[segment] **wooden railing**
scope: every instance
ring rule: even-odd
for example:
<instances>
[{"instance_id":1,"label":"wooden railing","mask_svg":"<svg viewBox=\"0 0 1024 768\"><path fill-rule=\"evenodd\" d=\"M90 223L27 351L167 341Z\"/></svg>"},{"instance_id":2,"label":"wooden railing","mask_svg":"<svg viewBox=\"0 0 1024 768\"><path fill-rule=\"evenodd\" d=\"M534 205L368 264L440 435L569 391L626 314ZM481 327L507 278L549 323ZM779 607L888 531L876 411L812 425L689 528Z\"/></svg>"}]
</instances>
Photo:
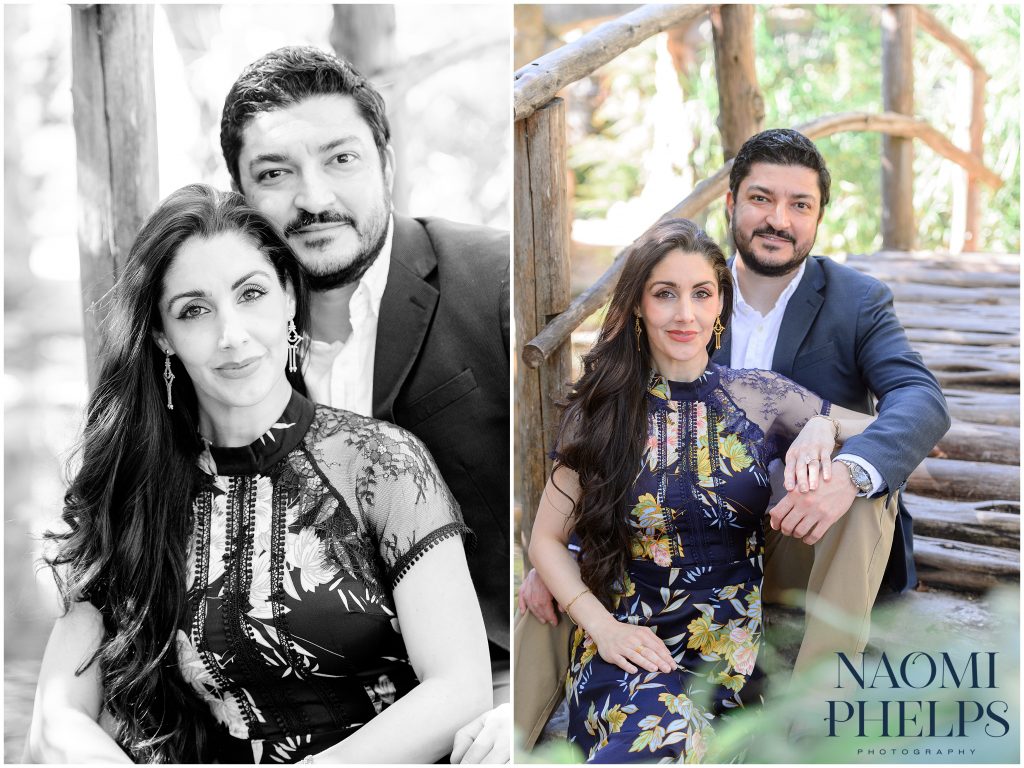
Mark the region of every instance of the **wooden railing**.
<instances>
[{"instance_id":1,"label":"wooden railing","mask_svg":"<svg viewBox=\"0 0 1024 768\"><path fill-rule=\"evenodd\" d=\"M514 87L516 211L515 240L516 339L525 339L516 376L516 453L523 538L528 539L531 520L551 465L543 457L554 442L558 421L557 401L563 396L571 374L570 335L585 319L599 309L611 295L629 249L621 250L605 273L575 300L569 301L569 203L565 183L566 153L564 127L564 104L555 94L644 40L677 24L694 20L712 8L723 14L730 6L651 6L645 6L599 26L573 43L560 48L517 70ZM972 114L970 151L963 150L923 119L893 112L840 114L822 117L796 128L813 140L844 131L871 131L894 137L919 140L944 157L964 168L972 185L981 182L998 189L1003 180L983 163L982 149L984 85L987 75L965 45L924 8L912 7L921 27L946 44L973 69L975 87ZM727 188L731 159L714 174L696 185L691 193L664 214L663 218L692 218L723 196ZM976 206L967 217L968 232L977 233L976 187L972 187ZM912 190L912 179L897 185L908 195ZM719 129L730 117L723 112Z\"/></svg>"}]
</instances>

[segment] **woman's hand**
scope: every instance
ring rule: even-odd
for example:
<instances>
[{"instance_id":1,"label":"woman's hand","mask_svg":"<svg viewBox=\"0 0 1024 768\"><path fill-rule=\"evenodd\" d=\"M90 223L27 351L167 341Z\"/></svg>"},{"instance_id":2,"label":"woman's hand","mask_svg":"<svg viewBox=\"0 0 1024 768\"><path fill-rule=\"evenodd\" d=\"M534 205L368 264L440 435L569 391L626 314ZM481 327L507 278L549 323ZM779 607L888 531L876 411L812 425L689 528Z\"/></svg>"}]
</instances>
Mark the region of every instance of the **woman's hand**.
<instances>
[{"instance_id":1,"label":"woman's hand","mask_svg":"<svg viewBox=\"0 0 1024 768\"><path fill-rule=\"evenodd\" d=\"M617 665L628 673L633 674L637 672L639 667L651 672L659 671L668 673L676 669L677 665L664 642L650 628L618 621L609 614L608 619L596 624L589 632L597 647L599 655L607 662Z\"/></svg>"},{"instance_id":2,"label":"woman's hand","mask_svg":"<svg viewBox=\"0 0 1024 768\"><path fill-rule=\"evenodd\" d=\"M818 488L819 472L822 480L827 481L831 479L831 455L836 445L836 423L832 418L824 416L813 416L806 424L792 443L785 456L784 485L788 492L798 488L802 494Z\"/></svg>"}]
</instances>

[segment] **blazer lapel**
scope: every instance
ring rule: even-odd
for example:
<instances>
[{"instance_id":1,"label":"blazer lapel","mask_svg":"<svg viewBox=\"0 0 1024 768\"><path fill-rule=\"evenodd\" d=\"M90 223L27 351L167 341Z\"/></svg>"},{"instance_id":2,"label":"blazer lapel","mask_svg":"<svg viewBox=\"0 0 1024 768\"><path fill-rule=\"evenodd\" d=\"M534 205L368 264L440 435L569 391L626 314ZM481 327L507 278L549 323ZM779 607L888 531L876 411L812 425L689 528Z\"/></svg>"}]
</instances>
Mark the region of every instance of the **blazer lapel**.
<instances>
[{"instance_id":1,"label":"blazer lapel","mask_svg":"<svg viewBox=\"0 0 1024 768\"><path fill-rule=\"evenodd\" d=\"M426 232L417 221L395 215L391 260L387 282L381 301L377 332L373 378L373 417L391 421L394 402L420 351L437 304L439 291L424 279L436 268L436 256Z\"/></svg>"},{"instance_id":2,"label":"blazer lapel","mask_svg":"<svg viewBox=\"0 0 1024 768\"><path fill-rule=\"evenodd\" d=\"M791 375L796 354L804 340L824 300L823 291L825 284L824 271L816 257L809 257L806 261L805 273L788 303L783 317L773 358L772 370L787 376Z\"/></svg>"}]
</instances>

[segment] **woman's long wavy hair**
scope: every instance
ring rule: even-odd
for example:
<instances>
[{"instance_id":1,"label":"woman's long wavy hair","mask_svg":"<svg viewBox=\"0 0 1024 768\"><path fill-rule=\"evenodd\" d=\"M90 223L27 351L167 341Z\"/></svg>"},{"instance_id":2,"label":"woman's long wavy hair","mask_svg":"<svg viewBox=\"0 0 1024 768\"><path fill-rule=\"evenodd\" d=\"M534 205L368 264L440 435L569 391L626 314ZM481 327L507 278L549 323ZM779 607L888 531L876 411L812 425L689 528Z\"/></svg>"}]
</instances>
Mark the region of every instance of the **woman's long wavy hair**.
<instances>
[{"instance_id":1,"label":"woman's long wavy hair","mask_svg":"<svg viewBox=\"0 0 1024 768\"><path fill-rule=\"evenodd\" d=\"M582 359L583 374L567 396L558 435L558 460L578 473L581 491L573 510L574 531L579 539L581 578L594 595L610 607L630 557L630 532L623 504L637 474L647 427L645 394L651 363L647 333L642 333L638 343L634 322L651 271L670 252L700 253L712 266L723 301L722 324L730 319L733 300L732 278L721 248L691 220L673 219L655 224L633 244L614 292L597 343ZM709 357L714 350L714 338L708 344Z\"/></svg>"},{"instance_id":2,"label":"woman's long wavy hair","mask_svg":"<svg viewBox=\"0 0 1024 768\"><path fill-rule=\"evenodd\" d=\"M176 356L172 357L174 409L167 409L163 354L151 332L162 329L158 308L165 274L185 241L234 231L253 243L271 262L282 285L291 284L296 298L296 330L305 337L309 315L305 278L295 254L267 218L248 205L240 195L197 184L184 187L165 198L141 228L114 289L104 332L101 372L87 407L83 437L77 451L81 464L65 495L63 518L69 529L45 534L57 551L45 560L54 572L66 612L76 600L90 600L102 613L105 634L97 651L78 672L97 662L102 676L104 708L114 717L116 741L138 762L205 762L207 757L209 715L206 705L195 696L177 666L176 634L187 623L186 562L192 527L192 501L203 479L196 463L199 452L197 398L189 376ZM300 373L287 374L293 387L305 393Z\"/></svg>"}]
</instances>

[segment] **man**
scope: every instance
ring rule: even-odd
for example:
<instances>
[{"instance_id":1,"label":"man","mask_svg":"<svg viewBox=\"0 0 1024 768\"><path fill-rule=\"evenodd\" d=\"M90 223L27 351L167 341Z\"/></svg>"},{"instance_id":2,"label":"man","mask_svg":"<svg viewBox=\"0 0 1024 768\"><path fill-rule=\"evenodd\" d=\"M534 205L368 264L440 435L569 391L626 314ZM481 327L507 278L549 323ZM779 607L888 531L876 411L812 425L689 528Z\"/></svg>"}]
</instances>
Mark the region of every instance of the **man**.
<instances>
[{"instance_id":1,"label":"man","mask_svg":"<svg viewBox=\"0 0 1024 768\"><path fill-rule=\"evenodd\" d=\"M507 702L509 559L508 444L509 356L508 234L436 219L412 219L393 213L390 196L396 168L382 96L349 63L311 47L286 47L263 56L243 71L226 98L221 125L221 148L235 188L279 227L310 275L313 341L306 384L317 401L398 424L425 442L476 537L468 561L483 613L495 668L496 704ZM507 754L508 714L503 706L463 729L457 738L452 760L495 760Z\"/></svg>"},{"instance_id":2,"label":"man","mask_svg":"<svg viewBox=\"0 0 1024 768\"><path fill-rule=\"evenodd\" d=\"M737 256L732 265L736 288L733 314L717 359L739 368L772 368L840 406L873 414L873 399L878 401L878 419L863 433L846 441L830 467L831 477L811 493L791 492L771 510L771 527L785 536L769 536L766 555L765 601L776 600L787 586L806 590L809 613L804 638L794 670L797 675L817 660L840 649L850 654L863 650L868 638L870 613L884 575L892 590L903 591L916 585L911 518L897 496L909 475L948 429L950 421L939 385L911 347L893 309L891 291L880 281L822 257L808 257L830 195L830 177L823 158L811 141L794 130L777 129L763 132L746 141L733 162L727 204ZM851 625L838 628L821 616L821 603L842 610Z\"/></svg>"},{"instance_id":3,"label":"man","mask_svg":"<svg viewBox=\"0 0 1024 768\"><path fill-rule=\"evenodd\" d=\"M733 260L734 308L715 361L738 368L769 368L783 374L834 403L860 412L873 413L873 398L878 401L878 418L864 433L847 441L828 469L831 477L810 493L790 492L771 511L771 528L783 535L768 535L765 570L764 600L778 599L787 587L807 590L808 613L804 640L793 671L798 674L821 657L841 650L851 654L864 649L868 636L870 613L884 573L891 588L901 592L916 585L912 546L912 520L897 496L906 479L950 426L941 388L910 344L893 310L891 290L877 280L823 257L809 257L830 193L830 178L823 158L811 141L796 131L779 129L762 132L748 140L734 159L726 201L738 258ZM555 623L558 619L546 590L532 571L520 591L519 612L532 611L540 621ZM838 628L826 620L822 602L843 611L851 623Z\"/></svg>"}]
</instances>

